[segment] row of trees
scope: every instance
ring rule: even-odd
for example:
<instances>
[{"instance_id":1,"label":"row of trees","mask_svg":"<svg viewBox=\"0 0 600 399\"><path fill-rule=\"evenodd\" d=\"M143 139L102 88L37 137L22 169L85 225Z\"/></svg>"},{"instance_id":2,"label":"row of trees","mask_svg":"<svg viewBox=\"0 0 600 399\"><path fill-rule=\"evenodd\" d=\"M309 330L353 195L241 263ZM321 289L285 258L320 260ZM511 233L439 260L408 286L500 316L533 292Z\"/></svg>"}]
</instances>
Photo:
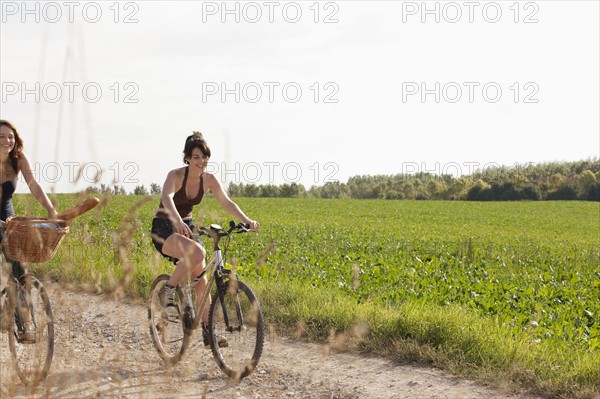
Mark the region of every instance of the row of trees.
<instances>
[{"instance_id":1,"label":"row of trees","mask_svg":"<svg viewBox=\"0 0 600 399\"><path fill-rule=\"evenodd\" d=\"M600 201L600 159L592 160L508 167L504 166L487 168L467 176L457 177L450 175L436 175L428 173L353 176L346 183L331 182L321 186L314 186L307 190L303 185L296 183L288 183L280 185L230 184L227 189L230 195L236 197L330 198L448 200L494 201L539 200L581 200ZM118 185L110 186L101 183L100 187L88 187L87 192L96 194L107 193L114 195L123 195L127 194L124 188ZM143 186L137 186L131 194L136 195L156 195L161 193L161 186L153 182L148 190Z\"/></svg>"},{"instance_id":2,"label":"row of trees","mask_svg":"<svg viewBox=\"0 0 600 399\"><path fill-rule=\"evenodd\" d=\"M109 186L101 183L99 187L91 186L86 189L86 192L90 194L106 194L106 193L114 195L127 195L126 189L122 186L117 185ZM152 183L149 192L143 185L137 186L135 188L131 194L134 195L156 195L161 193L161 186L155 183Z\"/></svg>"},{"instance_id":3,"label":"row of trees","mask_svg":"<svg viewBox=\"0 0 600 399\"><path fill-rule=\"evenodd\" d=\"M230 196L257 197L296 197L378 199L421 199L490 201L539 200L583 200L600 201L600 159L575 162L557 162L533 165L509 167L504 166L489 168L483 171L478 171L468 176L456 177L449 175L435 175L428 173L363 176L355 176L350 178L347 183L333 182L320 186L314 186L307 190L300 184L295 183L279 185L230 184L228 189Z\"/></svg>"}]
</instances>

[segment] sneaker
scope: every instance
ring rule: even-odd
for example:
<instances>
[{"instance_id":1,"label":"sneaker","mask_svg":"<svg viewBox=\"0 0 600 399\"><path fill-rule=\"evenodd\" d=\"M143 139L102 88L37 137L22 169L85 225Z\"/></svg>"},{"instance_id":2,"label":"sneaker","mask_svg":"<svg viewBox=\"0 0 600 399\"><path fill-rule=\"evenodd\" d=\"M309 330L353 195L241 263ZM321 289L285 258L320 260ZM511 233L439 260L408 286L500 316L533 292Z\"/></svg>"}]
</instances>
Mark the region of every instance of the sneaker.
<instances>
[{"instance_id":1,"label":"sneaker","mask_svg":"<svg viewBox=\"0 0 600 399\"><path fill-rule=\"evenodd\" d=\"M20 292L18 303L19 303L19 310L18 314L15 314L17 335L18 341L24 343L36 343L36 327L31 309L29 298L29 293L23 289Z\"/></svg>"},{"instance_id":2,"label":"sneaker","mask_svg":"<svg viewBox=\"0 0 600 399\"><path fill-rule=\"evenodd\" d=\"M210 332L207 325L203 323L202 324L203 342L205 347L209 346L210 344ZM226 338L222 337L217 337L215 334L215 338L217 339L218 346L221 348L228 347L228 343Z\"/></svg>"},{"instance_id":3,"label":"sneaker","mask_svg":"<svg viewBox=\"0 0 600 399\"><path fill-rule=\"evenodd\" d=\"M30 321L23 323L23 328L22 330L17 327L15 328L16 332L17 341L21 343L28 344L32 344L36 342L37 334L35 323Z\"/></svg>"},{"instance_id":4,"label":"sneaker","mask_svg":"<svg viewBox=\"0 0 600 399\"><path fill-rule=\"evenodd\" d=\"M178 312L177 307L174 302L174 296L176 288L169 286L165 284L160 290L158 295L160 303L164 310L163 317L169 321L174 321L178 320L179 316Z\"/></svg>"},{"instance_id":5,"label":"sneaker","mask_svg":"<svg viewBox=\"0 0 600 399\"><path fill-rule=\"evenodd\" d=\"M32 316L28 307L21 307L19 314L15 314L15 331L18 342L27 344L36 342L36 336L37 334L35 322L33 321Z\"/></svg>"}]
</instances>

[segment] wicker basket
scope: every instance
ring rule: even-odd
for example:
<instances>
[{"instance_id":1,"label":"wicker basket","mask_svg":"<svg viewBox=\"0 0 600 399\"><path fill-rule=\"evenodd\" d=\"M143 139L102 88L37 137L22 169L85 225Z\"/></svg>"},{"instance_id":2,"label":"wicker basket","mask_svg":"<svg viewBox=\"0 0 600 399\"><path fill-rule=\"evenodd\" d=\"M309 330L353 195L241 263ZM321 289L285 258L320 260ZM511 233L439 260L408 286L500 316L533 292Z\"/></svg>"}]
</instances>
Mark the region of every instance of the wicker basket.
<instances>
[{"instance_id":1,"label":"wicker basket","mask_svg":"<svg viewBox=\"0 0 600 399\"><path fill-rule=\"evenodd\" d=\"M58 247L64 236L69 230L66 220L50 220L46 218L34 218L15 216L8 219L6 223L6 232L2 242L3 249L7 257L21 262L36 263L41 263L46 262L54 256Z\"/></svg>"}]
</instances>

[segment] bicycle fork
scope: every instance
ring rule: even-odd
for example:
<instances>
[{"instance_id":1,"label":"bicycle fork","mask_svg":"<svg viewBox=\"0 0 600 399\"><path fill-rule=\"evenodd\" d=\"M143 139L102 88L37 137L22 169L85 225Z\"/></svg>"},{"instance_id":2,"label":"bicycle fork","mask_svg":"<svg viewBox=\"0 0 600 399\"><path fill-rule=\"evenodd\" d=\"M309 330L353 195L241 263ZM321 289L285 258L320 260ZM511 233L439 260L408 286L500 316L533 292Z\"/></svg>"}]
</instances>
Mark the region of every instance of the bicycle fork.
<instances>
[{"instance_id":1,"label":"bicycle fork","mask_svg":"<svg viewBox=\"0 0 600 399\"><path fill-rule=\"evenodd\" d=\"M235 327L231 325L225 297L228 290L232 288L227 285L224 276L230 272L225 269L224 270L222 257L220 249L216 249L215 254L218 264L218 266L215 271L216 276L212 276L216 281L216 299L220 304L222 312L223 322L225 326L225 330L230 333L236 331L241 331L243 323L243 317L241 313L241 309L237 295L232 295L233 300L233 304L236 310L238 325ZM231 283L231 276L227 282Z\"/></svg>"},{"instance_id":2,"label":"bicycle fork","mask_svg":"<svg viewBox=\"0 0 600 399\"><path fill-rule=\"evenodd\" d=\"M241 306L237 292L228 295L229 290L237 291L236 281L234 281L235 277L229 276L228 280L225 280L225 275L230 273L226 269L225 273L220 272L216 278L216 300L219 302L222 312L223 323L227 332L240 332L244 323ZM235 309L235 315L230 315L231 308L228 308L226 301L227 296L232 302L232 304ZM230 316L236 316L237 324L235 327L233 324Z\"/></svg>"},{"instance_id":3,"label":"bicycle fork","mask_svg":"<svg viewBox=\"0 0 600 399\"><path fill-rule=\"evenodd\" d=\"M233 300L233 304L237 318L237 326L232 325L228 311L225 301L225 293L233 287L226 286L220 278L221 282L218 284L217 293L218 299L220 302L222 308L223 322L226 327L226 331L230 333L233 332L241 332L243 324L244 324L242 311L241 307L237 293L235 295L231 295L231 299ZM228 281L231 283L231 279Z\"/></svg>"},{"instance_id":4,"label":"bicycle fork","mask_svg":"<svg viewBox=\"0 0 600 399\"><path fill-rule=\"evenodd\" d=\"M10 323L10 318L14 317L16 329L15 333L19 342L25 340L29 342L35 342L35 337L30 335L26 335L28 326L30 330L35 331L36 322L32 304L30 299L31 295L26 284L15 280L11 289L3 288L0 298L6 295L7 297L5 304L6 310L0 306L1 311L0 316L0 323L6 328ZM14 315L8 314L10 308L9 303L14 301Z\"/></svg>"}]
</instances>

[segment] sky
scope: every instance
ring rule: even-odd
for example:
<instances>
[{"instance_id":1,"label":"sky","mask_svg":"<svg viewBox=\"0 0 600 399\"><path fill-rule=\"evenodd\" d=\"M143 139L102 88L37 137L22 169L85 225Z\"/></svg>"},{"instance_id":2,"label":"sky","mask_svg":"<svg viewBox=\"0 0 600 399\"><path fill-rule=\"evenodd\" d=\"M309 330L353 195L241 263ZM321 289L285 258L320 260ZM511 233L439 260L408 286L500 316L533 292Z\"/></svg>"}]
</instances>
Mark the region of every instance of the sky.
<instances>
[{"instance_id":1,"label":"sky","mask_svg":"<svg viewBox=\"0 0 600 399\"><path fill-rule=\"evenodd\" d=\"M496 165L516 166L555 161L576 161L600 156L599 29L600 1L425 1L218 1L42 2L0 1L0 117L14 122L25 142L25 150L44 189L50 192L75 192L96 184L119 185L131 192L137 186L162 185L168 171L181 165L184 139L195 130L203 132L213 152L209 169L225 187L230 183L263 184L301 183L307 188L333 181L346 182L350 176L425 172L461 176ZM29 191L21 178L17 192Z\"/></svg>"}]
</instances>

